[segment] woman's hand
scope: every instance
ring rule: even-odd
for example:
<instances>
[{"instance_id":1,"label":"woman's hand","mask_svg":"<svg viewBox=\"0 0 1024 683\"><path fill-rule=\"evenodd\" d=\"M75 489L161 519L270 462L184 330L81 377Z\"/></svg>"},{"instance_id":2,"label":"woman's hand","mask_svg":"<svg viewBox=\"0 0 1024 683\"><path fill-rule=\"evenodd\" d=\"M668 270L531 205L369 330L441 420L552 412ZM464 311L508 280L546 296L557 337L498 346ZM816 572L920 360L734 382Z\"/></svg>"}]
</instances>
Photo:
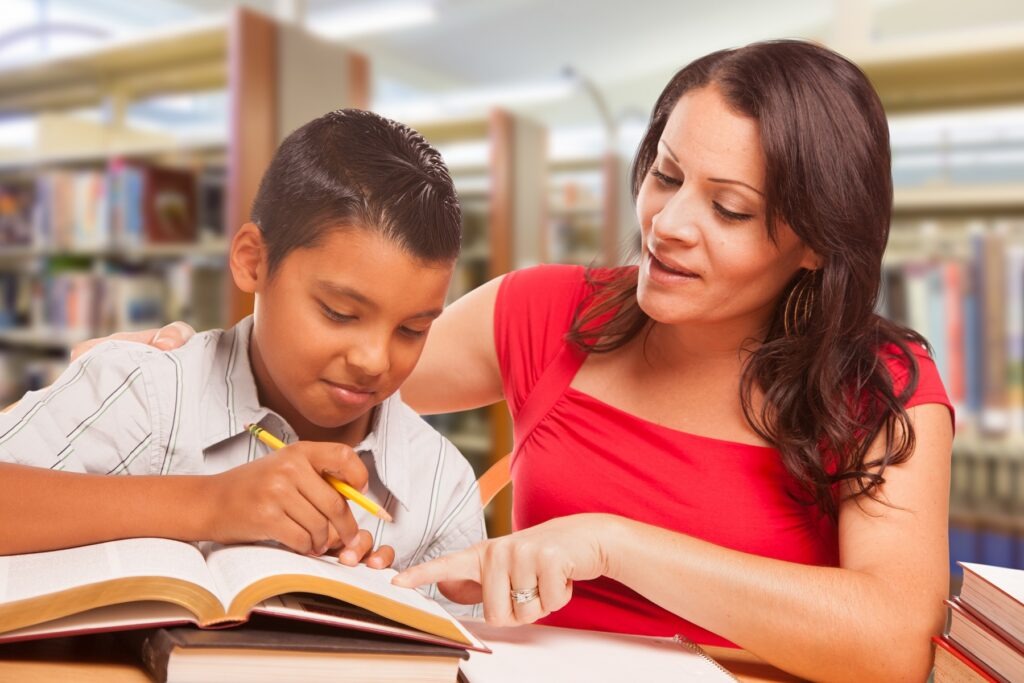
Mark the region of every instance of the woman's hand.
<instances>
[{"instance_id":1,"label":"woman's hand","mask_svg":"<svg viewBox=\"0 0 1024 683\"><path fill-rule=\"evenodd\" d=\"M255 461L209 477L208 508L204 514L206 521L205 538L224 543L275 541L299 553L320 555L337 549L340 563L352 565L364 561L372 568L388 567L394 559L394 550L385 545L372 553L373 540L369 532L359 529L347 501L321 475L328 473L360 490L367 484L368 472L354 450L343 444L300 441Z\"/></svg>"},{"instance_id":2,"label":"woman's hand","mask_svg":"<svg viewBox=\"0 0 1024 683\"><path fill-rule=\"evenodd\" d=\"M177 321L158 329L151 329L133 332L119 332L105 337L87 340L77 344L71 349L70 358L73 361L95 346L109 340L126 340L150 345L165 351L172 350L181 346L185 343L197 332L185 322Z\"/></svg>"},{"instance_id":3,"label":"woman's hand","mask_svg":"<svg viewBox=\"0 0 1024 683\"><path fill-rule=\"evenodd\" d=\"M467 549L407 569L392 579L395 585L415 587L436 582L444 595L455 602L470 604L482 601L486 623L504 626L531 623L563 607L571 598L573 581L594 579L607 573L606 557L601 541L602 531L612 519L611 515L592 513L563 517L505 536L485 541ZM522 594L521 602L514 599L513 591ZM533 589L537 589L535 597L530 598Z\"/></svg>"}]
</instances>

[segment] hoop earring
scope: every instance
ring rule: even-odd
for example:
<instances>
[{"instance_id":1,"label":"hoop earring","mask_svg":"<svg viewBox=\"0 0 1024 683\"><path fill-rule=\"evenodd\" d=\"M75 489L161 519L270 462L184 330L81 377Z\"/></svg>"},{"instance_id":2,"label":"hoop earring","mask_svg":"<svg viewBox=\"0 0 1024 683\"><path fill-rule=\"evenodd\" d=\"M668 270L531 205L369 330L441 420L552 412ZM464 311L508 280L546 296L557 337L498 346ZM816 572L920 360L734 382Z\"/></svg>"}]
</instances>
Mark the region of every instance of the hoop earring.
<instances>
[{"instance_id":1,"label":"hoop earring","mask_svg":"<svg viewBox=\"0 0 1024 683\"><path fill-rule=\"evenodd\" d=\"M815 298L814 287L817 271L811 270L806 272L792 289L786 299L783 314L784 335L789 336L798 336L804 334L809 325Z\"/></svg>"}]
</instances>

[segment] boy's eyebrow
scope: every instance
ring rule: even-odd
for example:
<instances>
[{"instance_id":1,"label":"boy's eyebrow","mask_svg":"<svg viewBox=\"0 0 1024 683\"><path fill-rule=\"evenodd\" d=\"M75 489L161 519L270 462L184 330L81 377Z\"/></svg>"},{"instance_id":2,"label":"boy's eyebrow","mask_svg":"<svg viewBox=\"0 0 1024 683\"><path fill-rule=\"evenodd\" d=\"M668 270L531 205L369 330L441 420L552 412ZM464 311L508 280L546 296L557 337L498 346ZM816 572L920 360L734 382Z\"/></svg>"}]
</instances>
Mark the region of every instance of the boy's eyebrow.
<instances>
[{"instance_id":1,"label":"boy's eyebrow","mask_svg":"<svg viewBox=\"0 0 1024 683\"><path fill-rule=\"evenodd\" d=\"M378 308L378 304L356 289L343 285L327 281L319 280L316 283L319 288L330 292L337 295L345 296L374 309ZM424 318L437 318L442 313L442 309L431 309L408 316L408 319Z\"/></svg>"}]
</instances>

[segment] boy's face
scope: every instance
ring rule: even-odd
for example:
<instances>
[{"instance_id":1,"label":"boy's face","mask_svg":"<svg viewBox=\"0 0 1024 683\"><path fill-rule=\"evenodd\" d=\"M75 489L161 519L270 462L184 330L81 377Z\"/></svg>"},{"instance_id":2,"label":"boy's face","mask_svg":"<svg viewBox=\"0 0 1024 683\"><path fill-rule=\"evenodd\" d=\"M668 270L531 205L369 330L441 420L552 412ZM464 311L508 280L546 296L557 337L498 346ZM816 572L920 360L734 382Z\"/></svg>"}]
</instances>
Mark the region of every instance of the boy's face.
<instances>
[{"instance_id":1,"label":"boy's face","mask_svg":"<svg viewBox=\"0 0 1024 683\"><path fill-rule=\"evenodd\" d=\"M251 356L262 403L282 414L304 439L334 438L355 443L365 435L366 421L359 419L399 388L419 359L431 323L442 311L454 264L422 262L377 232L358 228L327 231L315 246L293 250L282 261L271 279L267 280L265 259L260 258Z\"/></svg>"}]
</instances>

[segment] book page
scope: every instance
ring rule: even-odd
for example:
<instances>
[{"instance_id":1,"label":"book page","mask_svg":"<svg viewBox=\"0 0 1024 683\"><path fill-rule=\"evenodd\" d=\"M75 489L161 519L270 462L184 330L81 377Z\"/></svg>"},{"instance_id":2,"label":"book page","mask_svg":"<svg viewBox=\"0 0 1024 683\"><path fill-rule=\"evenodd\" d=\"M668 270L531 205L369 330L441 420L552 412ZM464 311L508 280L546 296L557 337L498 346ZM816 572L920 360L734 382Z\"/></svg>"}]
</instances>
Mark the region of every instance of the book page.
<instances>
[{"instance_id":1,"label":"book page","mask_svg":"<svg viewBox=\"0 0 1024 683\"><path fill-rule=\"evenodd\" d=\"M361 565L351 567L340 564L335 557L313 557L301 555L281 548L268 545L251 545L225 546L211 544L204 547L207 557L207 563L217 585L219 595L226 604L230 604L231 598L248 586L262 579L284 574L309 575L333 580L392 600L413 609L446 618L453 619L440 605L412 589L401 588L391 584L391 578L397 574L393 569L374 569Z\"/></svg>"},{"instance_id":2,"label":"book page","mask_svg":"<svg viewBox=\"0 0 1024 683\"><path fill-rule=\"evenodd\" d=\"M461 663L461 669L470 681L503 682L559 683L566 681L605 680L612 681L693 681L697 682L736 681L735 677L693 646L668 638L655 638L534 625L505 628L467 620L463 623L492 649L492 654L471 652L469 660Z\"/></svg>"},{"instance_id":3,"label":"book page","mask_svg":"<svg viewBox=\"0 0 1024 683\"><path fill-rule=\"evenodd\" d=\"M160 538L135 538L53 551L0 557L0 603L11 602L55 593L77 587L125 577L154 576L175 578L207 587L212 592L213 580L198 549L191 544Z\"/></svg>"}]
</instances>

